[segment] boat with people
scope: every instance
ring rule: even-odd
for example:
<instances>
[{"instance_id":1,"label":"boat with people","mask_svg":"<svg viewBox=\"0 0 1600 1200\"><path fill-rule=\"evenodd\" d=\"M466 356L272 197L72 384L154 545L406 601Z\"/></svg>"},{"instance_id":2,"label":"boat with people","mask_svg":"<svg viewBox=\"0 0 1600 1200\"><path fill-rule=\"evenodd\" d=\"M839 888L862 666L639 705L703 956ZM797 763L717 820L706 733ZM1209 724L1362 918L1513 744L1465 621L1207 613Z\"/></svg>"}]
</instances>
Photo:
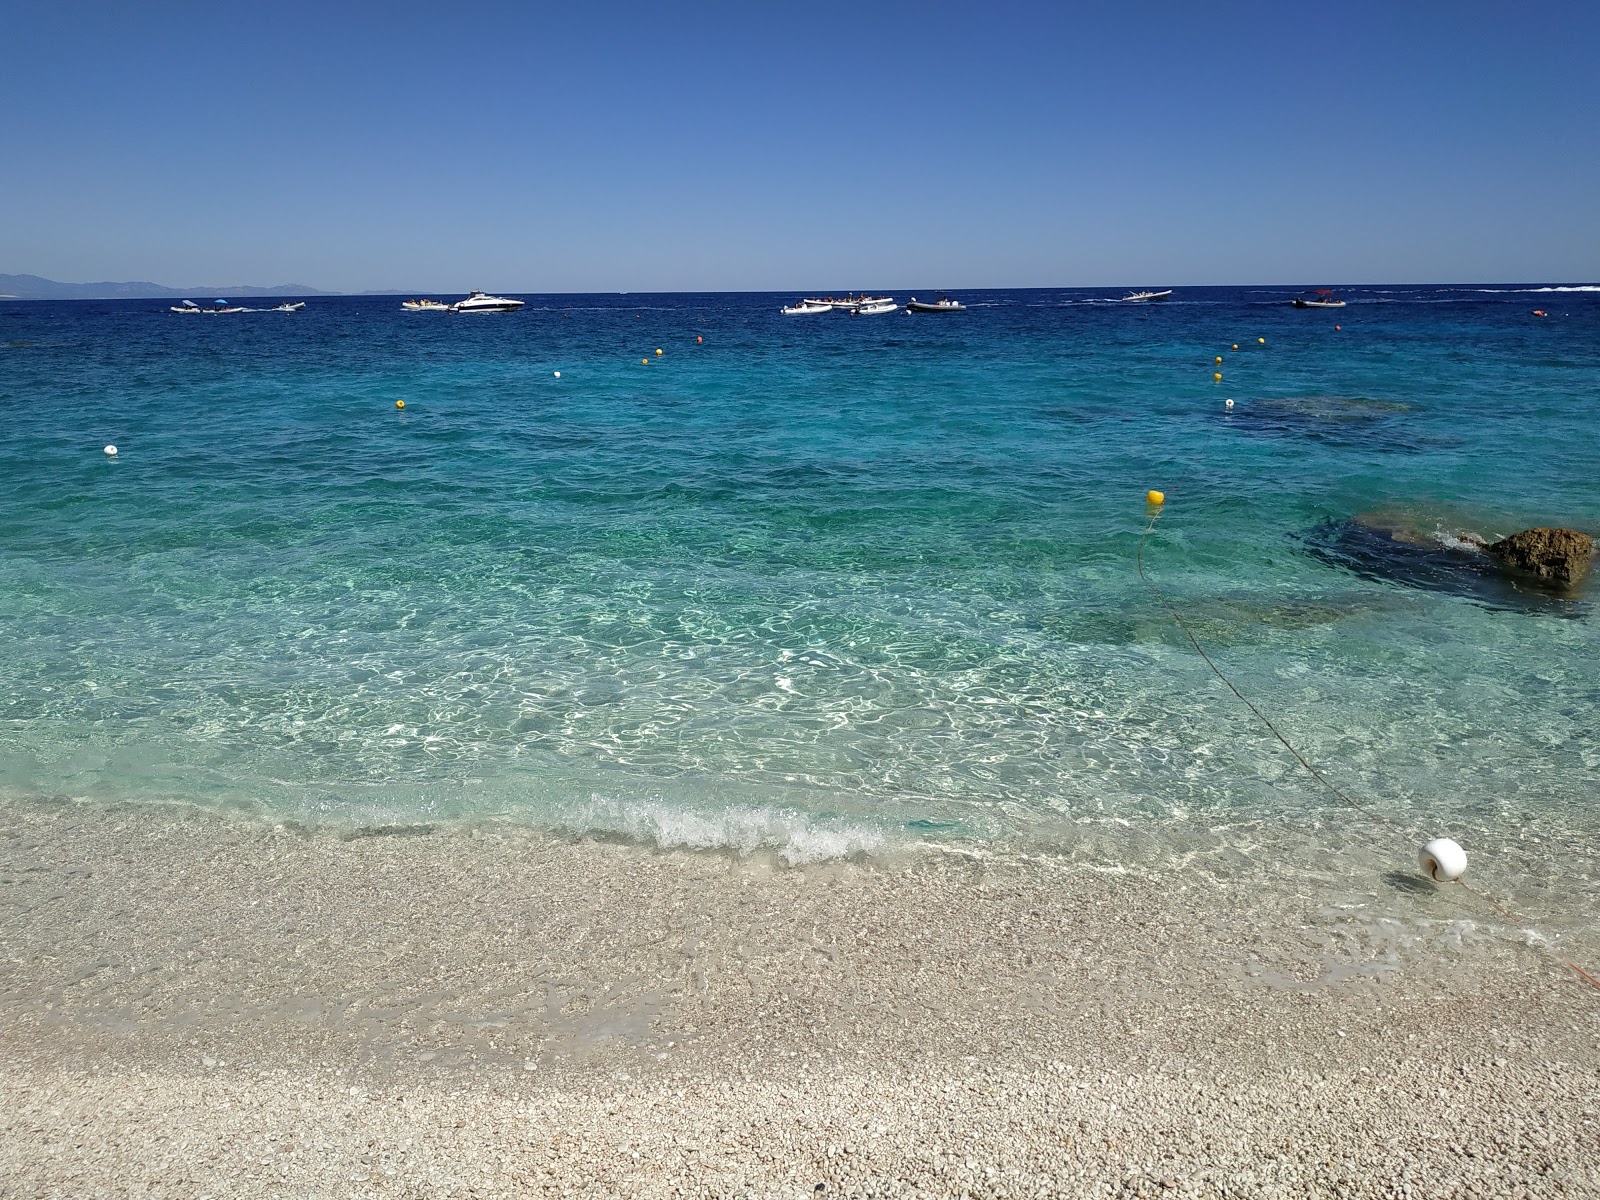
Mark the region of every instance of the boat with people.
<instances>
[{"instance_id":1,"label":"boat with people","mask_svg":"<svg viewBox=\"0 0 1600 1200\"><path fill-rule=\"evenodd\" d=\"M790 306L784 306L780 311L785 315L798 315L817 314L832 311L833 305L817 301L805 300L798 304Z\"/></svg>"},{"instance_id":2,"label":"boat with people","mask_svg":"<svg viewBox=\"0 0 1600 1200\"><path fill-rule=\"evenodd\" d=\"M805 298L797 308L804 306L820 306L809 311L835 310L853 314L865 306L888 304L894 305L893 297L871 296L865 293L857 295L814 297Z\"/></svg>"},{"instance_id":3,"label":"boat with people","mask_svg":"<svg viewBox=\"0 0 1600 1200\"><path fill-rule=\"evenodd\" d=\"M304 309L306 302L302 301L298 302L287 302L274 307L269 311L282 312L297 312Z\"/></svg>"},{"instance_id":4,"label":"boat with people","mask_svg":"<svg viewBox=\"0 0 1600 1200\"><path fill-rule=\"evenodd\" d=\"M480 290L473 290L466 299L451 306L451 310L458 313L477 312L514 312L524 306L525 301L489 295Z\"/></svg>"},{"instance_id":5,"label":"boat with people","mask_svg":"<svg viewBox=\"0 0 1600 1200\"><path fill-rule=\"evenodd\" d=\"M444 302L425 298L404 301L401 306L404 311L430 311L447 312L451 311L451 305Z\"/></svg>"},{"instance_id":6,"label":"boat with people","mask_svg":"<svg viewBox=\"0 0 1600 1200\"><path fill-rule=\"evenodd\" d=\"M190 300L183 300L180 305L170 307L171 312L184 314L197 313L237 313L251 311L242 306L232 306L225 300L217 299L211 307L201 306Z\"/></svg>"},{"instance_id":7,"label":"boat with people","mask_svg":"<svg viewBox=\"0 0 1600 1200\"><path fill-rule=\"evenodd\" d=\"M1305 309L1327 309L1342 308L1346 306L1345 300L1336 298L1330 289L1318 289L1306 296L1296 296L1291 301L1291 305L1296 308Z\"/></svg>"},{"instance_id":8,"label":"boat with people","mask_svg":"<svg viewBox=\"0 0 1600 1200\"><path fill-rule=\"evenodd\" d=\"M907 312L924 313L966 312L966 307L958 302L947 297L941 297L934 302L922 302L913 297L906 304Z\"/></svg>"},{"instance_id":9,"label":"boat with people","mask_svg":"<svg viewBox=\"0 0 1600 1200\"><path fill-rule=\"evenodd\" d=\"M881 297L872 299L857 305L850 310L852 315L882 315L896 311L900 306L890 297Z\"/></svg>"},{"instance_id":10,"label":"boat with people","mask_svg":"<svg viewBox=\"0 0 1600 1200\"><path fill-rule=\"evenodd\" d=\"M1170 297L1173 293L1172 289L1160 290L1133 291L1121 298L1123 302L1147 302L1164 300Z\"/></svg>"}]
</instances>

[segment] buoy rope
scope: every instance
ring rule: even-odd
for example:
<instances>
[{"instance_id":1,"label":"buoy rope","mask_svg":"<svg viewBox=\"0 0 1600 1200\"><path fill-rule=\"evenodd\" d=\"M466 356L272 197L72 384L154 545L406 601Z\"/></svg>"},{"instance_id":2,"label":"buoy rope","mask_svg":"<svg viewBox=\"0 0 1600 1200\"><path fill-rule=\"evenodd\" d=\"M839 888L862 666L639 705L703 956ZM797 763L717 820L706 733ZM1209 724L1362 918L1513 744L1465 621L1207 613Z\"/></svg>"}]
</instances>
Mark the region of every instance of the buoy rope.
<instances>
[{"instance_id":1,"label":"buoy rope","mask_svg":"<svg viewBox=\"0 0 1600 1200\"><path fill-rule=\"evenodd\" d=\"M1512 923L1531 926L1532 922L1506 907L1487 894L1474 888L1462 878L1458 878L1454 881L1480 901L1495 910ZM1552 955L1597 989L1600 989L1600 980L1572 960Z\"/></svg>"},{"instance_id":2,"label":"buoy rope","mask_svg":"<svg viewBox=\"0 0 1600 1200\"><path fill-rule=\"evenodd\" d=\"M1229 680L1207 653L1181 616L1144 572L1143 555L1145 543L1161 514L1158 510L1152 517L1140 539L1137 554L1137 565L1140 578L1188 638L1195 650L1215 674L1233 693L1272 733L1277 739L1309 773L1344 803L1397 833L1410 833L1377 812L1363 805L1348 795L1319 772L1284 736L1268 717Z\"/></svg>"},{"instance_id":3,"label":"buoy rope","mask_svg":"<svg viewBox=\"0 0 1600 1200\"><path fill-rule=\"evenodd\" d=\"M1145 545L1163 511L1157 506L1140 538L1136 554L1137 570L1141 580L1186 636L1195 650L1216 676L1272 733L1305 770L1348 806L1398 834L1415 836L1414 831L1408 831L1369 807L1360 803L1330 781L1309 762L1285 737L1267 716L1229 680L1207 653L1180 614L1149 578L1144 569L1143 556ZM1458 877L1455 881L1470 894L1514 924L1531 925L1529 921ZM1600 980L1573 961L1551 954L1599 991Z\"/></svg>"}]
</instances>

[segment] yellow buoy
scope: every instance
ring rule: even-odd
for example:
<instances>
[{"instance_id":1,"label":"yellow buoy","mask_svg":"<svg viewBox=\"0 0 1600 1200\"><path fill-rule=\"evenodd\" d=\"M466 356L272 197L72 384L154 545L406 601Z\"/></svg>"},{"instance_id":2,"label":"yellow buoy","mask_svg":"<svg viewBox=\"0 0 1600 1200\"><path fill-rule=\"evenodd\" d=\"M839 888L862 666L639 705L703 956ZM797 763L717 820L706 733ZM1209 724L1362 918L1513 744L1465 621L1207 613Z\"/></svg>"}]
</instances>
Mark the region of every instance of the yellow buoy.
<instances>
[{"instance_id":1,"label":"yellow buoy","mask_svg":"<svg viewBox=\"0 0 1600 1200\"><path fill-rule=\"evenodd\" d=\"M650 359L646 358L642 358L640 362L644 365L648 365Z\"/></svg>"},{"instance_id":2,"label":"yellow buoy","mask_svg":"<svg viewBox=\"0 0 1600 1200\"><path fill-rule=\"evenodd\" d=\"M660 357L663 353L663 350L661 348L657 348L655 352L656 356Z\"/></svg>"},{"instance_id":3,"label":"yellow buoy","mask_svg":"<svg viewBox=\"0 0 1600 1200\"><path fill-rule=\"evenodd\" d=\"M1214 361L1218 364L1222 364L1223 360L1222 356L1216 356Z\"/></svg>"},{"instance_id":4,"label":"yellow buoy","mask_svg":"<svg viewBox=\"0 0 1600 1200\"><path fill-rule=\"evenodd\" d=\"M1216 372L1213 376L1214 382L1219 382L1223 379L1222 373Z\"/></svg>"},{"instance_id":5,"label":"yellow buoy","mask_svg":"<svg viewBox=\"0 0 1600 1200\"><path fill-rule=\"evenodd\" d=\"M1162 491L1152 489L1147 492L1146 499L1148 504L1158 506L1163 504L1165 497Z\"/></svg>"},{"instance_id":6,"label":"yellow buoy","mask_svg":"<svg viewBox=\"0 0 1600 1200\"><path fill-rule=\"evenodd\" d=\"M1258 337L1258 344L1265 344L1265 337Z\"/></svg>"},{"instance_id":7,"label":"yellow buoy","mask_svg":"<svg viewBox=\"0 0 1600 1200\"><path fill-rule=\"evenodd\" d=\"M405 404L404 400L397 400L396 405L397 409L405 409Z\"/></svg>"},{"instance_id":8,"label":"yellow buoy","mask_svg":"<svg viewBox=\"0 0 1600 1200\"><path fill-rule=\"evenodd\" d=\"M1232 351L1237 351L1239 348L1238 344L1232 344Z\"/></svg>"}]
</instances>

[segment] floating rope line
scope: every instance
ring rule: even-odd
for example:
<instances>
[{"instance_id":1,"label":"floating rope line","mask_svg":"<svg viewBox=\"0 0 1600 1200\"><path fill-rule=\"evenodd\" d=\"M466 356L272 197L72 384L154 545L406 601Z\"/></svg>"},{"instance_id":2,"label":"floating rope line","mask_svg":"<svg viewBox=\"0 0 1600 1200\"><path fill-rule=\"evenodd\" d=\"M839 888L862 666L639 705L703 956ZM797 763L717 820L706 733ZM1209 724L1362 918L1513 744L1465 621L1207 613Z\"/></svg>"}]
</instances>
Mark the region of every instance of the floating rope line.
<instances>
[{"instance_id":1,"label":"floating rope line","mask_svg":"<svg viewBox=\"0 0 1600 1200\"><path fill-rule=\"evenodd\" d=\"M1143 564L1143 552L1145 543L1161 514L1158 510L1150 519L1149 524L1140 539L1137 556L1138 573L1141 579L1186 635L1196 651L1216 675L1243 704L1250 709L1306 770L1344 803L1398 833L1408 832L1352 798L1332 783L1305 759L1277 728L1224 674L1206 652L1178 612L1147 577Z\"/></svg>"},{"instance_id":2,"label":"floating rope line","mask_svg":"<svg viewBox=\"0 0 1600 1200\"><path fill-rule=\"evenodd\" d=\"M1347 806L1397 834L1414 837L1415 833L1400 826L1350 796L1325 777L1292 745L1267 716L1231 682L1207 653L1180 614L1149 578L1144 569L1143 556L1145 544L1162 514L1161 502L1152 495L1151 504L1154 510L1139 540L1136 557L1138 576L1183 632L1201 658L1224 685L1263 723L1304 769ZM1492 908L1510 922L1531 927L1532 923L1458 877L1454 881L1479 901ZM1600 980L1572 961L1551 954L1599 991Z\"/></svg>"}]
</instances>

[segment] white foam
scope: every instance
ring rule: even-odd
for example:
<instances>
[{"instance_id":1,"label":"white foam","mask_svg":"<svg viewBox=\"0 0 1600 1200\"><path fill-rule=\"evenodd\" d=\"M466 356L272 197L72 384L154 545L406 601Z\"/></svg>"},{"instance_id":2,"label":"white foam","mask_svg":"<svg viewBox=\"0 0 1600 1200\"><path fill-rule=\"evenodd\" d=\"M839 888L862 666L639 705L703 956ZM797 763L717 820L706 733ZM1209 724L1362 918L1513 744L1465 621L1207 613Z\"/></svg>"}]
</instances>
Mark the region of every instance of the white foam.
<instances>
[{"instance_id":1,"label":"white foam","mask_svg":"<svg viewBox=\"0 0 1600 1200\"><path fill-rule=\"evenodd\" d=\"M1574 285L1572 286L1550 286L1519 288L1491 288L1465 289L1481 294L1529 294L1552 293L1593 293L1600 292L1600 285Z\"/></svg>"},{"instance_id":2,"label":"white foam","mask_svg":"<svg viewBox=\"0 0 1600 1200\"><path fill-rule=\"evenodd\" d=\"M862 822L820 820L795 811L768 806L733 805L710 811L689 810L661 800L617 800L596 794L555 821L556 828L568 833L614 835L665 849L730 850L742 856L769 851L789 865L841 860L878 851L888 841L882 831Z\"/></svg>"},{"instance_id":3,"label":"white foam","mask_svg":"<svg viewBox=\"0 0 1600 1200\"><path fill-rule=\"evenodd\" d=\"M1466 553L1479 553L1488 542L1480 534L1469 531L1445 528L1442 524L1437 524L1431 531L1427 531L1425 535L1433 544L1441 548Z\"/></svg>"}]
</instances>

